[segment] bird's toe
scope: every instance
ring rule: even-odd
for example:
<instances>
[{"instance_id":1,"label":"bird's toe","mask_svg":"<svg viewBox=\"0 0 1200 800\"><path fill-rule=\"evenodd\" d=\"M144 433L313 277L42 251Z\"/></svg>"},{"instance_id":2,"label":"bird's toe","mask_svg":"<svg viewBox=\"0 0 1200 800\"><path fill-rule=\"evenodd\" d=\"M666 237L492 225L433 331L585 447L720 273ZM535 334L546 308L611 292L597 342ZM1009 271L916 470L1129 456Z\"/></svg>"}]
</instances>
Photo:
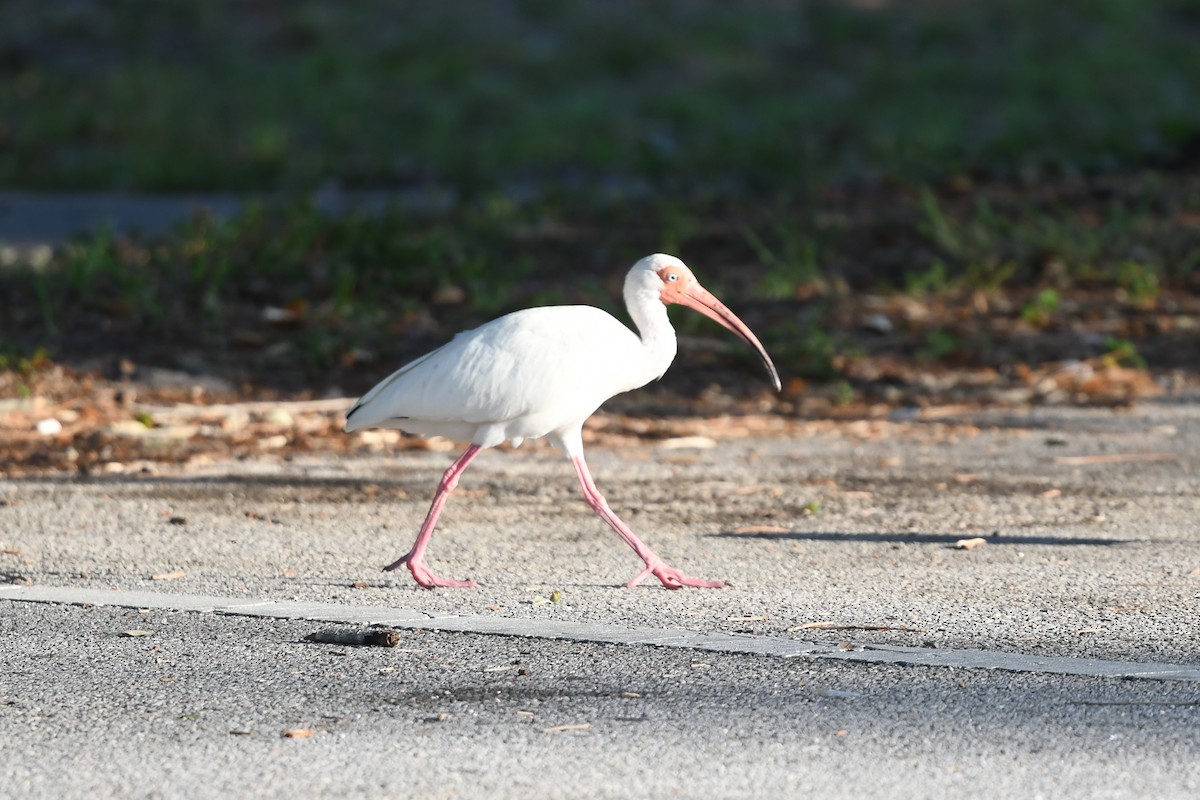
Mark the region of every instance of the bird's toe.
<instances>
[{"instance_id":1,"label":"bird's toe","mask_svg":"<svg viewBox=\"0 0 1200 800\"><path fill-rule=\"evenodd\" d=\"M686 587L707 588L724 588L725 584L719 581L712 581L692 577L664 563L660 562L655 564L649 564L646 568L627 584L627 587L632 588L651 575L658 578L663 587L672 590Z\"/></svg>"}]
</instances>

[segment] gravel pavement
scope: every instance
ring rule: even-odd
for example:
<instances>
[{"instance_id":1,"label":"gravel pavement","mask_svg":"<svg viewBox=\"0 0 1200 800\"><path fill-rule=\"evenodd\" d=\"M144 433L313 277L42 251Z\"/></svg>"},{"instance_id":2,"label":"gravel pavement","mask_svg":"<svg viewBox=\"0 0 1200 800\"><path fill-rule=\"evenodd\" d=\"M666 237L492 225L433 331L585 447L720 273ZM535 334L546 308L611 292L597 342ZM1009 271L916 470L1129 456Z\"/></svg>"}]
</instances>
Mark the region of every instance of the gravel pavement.
<instances>
[{"instance_id":1,"label":"gravel pavement","mask_svg":"<svg viewBox=\"0 0 1200 800\"><path fill-rule=\"evenodd\" d=\"M691 574L729 581L726 590L623 589L639 561L583 504L568 463L546 446L483 454L466 472L431 542L429 566L447 578L473 577L480 589L428 591L378 568L407 550L450 452L413 452L357 458L259 459L88 479L24 478L0 483L0 576L20 586L307 602L552 624L581 623L803 641L852 652L886 646L1200 666L1200 398L1177 398L1118 412L1082 409L980 412L956 418L849 423L799 438L656 442L588 452L596 481L616 511L668 561ZM17 796L532 796L826 795L851 796L1195 797L1200 791L1200 682L1124 680L1071 674L877 664L405 628L395 649L304 642L323 622L170 611L170 603L144 610L7 601L0 591L0 762Z\"/></svg>"}]
</instances>

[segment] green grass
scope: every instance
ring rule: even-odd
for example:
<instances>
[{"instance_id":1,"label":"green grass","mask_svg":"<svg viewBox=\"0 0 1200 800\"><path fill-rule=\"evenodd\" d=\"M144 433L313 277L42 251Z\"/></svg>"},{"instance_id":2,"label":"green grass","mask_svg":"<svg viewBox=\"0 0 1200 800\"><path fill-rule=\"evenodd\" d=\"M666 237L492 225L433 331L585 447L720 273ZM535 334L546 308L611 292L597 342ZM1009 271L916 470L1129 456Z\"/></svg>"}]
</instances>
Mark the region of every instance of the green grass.
<instances>
[{"instance_id":1,"label":"green grass","mask_svg":"<svg viewBox=\"0 0 1200 800\"><path fill-rule=\"evenodd\" d=\"M823 181L882 177L907 181L957 174L1069 174L1173 157L1200 132L1200 48L1194 47L1200 8L1194 1L1091 0L891 3L874 10L843 2L572 3L543 0L479 4L369 1L341 4L302 2L266 6L227 1L72 3L13 0L0 33L0 185L54 187L308 189L332 180L348 185L444 185L462 191L553 186L595 198L648 185L660 191L732 193L789 190Z\"/></svg>"},{"instance_id":2,"label":"green grass","mask_svg":"<svg viewBox=\"0 0 1200 800\"><path fill-rule=\"evenodd\" d=\"M1147 362L1138 352L1135 344L1127 339L1109 338L1106 342L1106 351L1104 359L1112 363L1123 367L1142 368L1147 367Z\"/></svg>"},{"instance_id":3,"label":"green grass","mask_svg":"<svg viewBox=\"0 0 1200 800\"><path fill-rule=\"evenodd\" d=\"M100 234L62 247L37 269L10 265L0 286L0 299L10 311L0 323L0 335L14 354L44 348L55 358L126 352L151 362L188 362L190 367L241 372L295 385L325 380L363 360L392 364L439 343L455 332L515 308L548 303L590 303L620 315L622 270L639 255L658 249L662 229L654 207L641 207L640 223L616 234L602 227L565 228L534 210L489 203L443 215L394 210L379 217L353 216L327 219L303 202L281 209L255 208L227 223L199 217L158 241ZM888 264L876 265L880 237L889 237L888 252L899 252L898 286L929 307L952 308L963 291L1013 294L1019 316L1038 331L1061 321L1064 297L1073 289L1108 291L1113 309L1153 309L1165 287L1183 288L1198 272L1179 271L1187 258L1196 259L1196 236L1182 206L1167 217L1185 216L1177 229L1160 218L1127 213L1125 203L1090 209L1057 209L1055 218L1026 211L1023 204L990 208L981 224L976 203L947 203L934 234L929 227L929 202L918 194L895 203L884 221L872 216L847 227L781 229L777 205L743 223L694 233L684 253L703 281L757 329L783 374L825 381L836 379L846 358L857 357L855 339L835 321L840 306L859 292L888 294ZM924 330L912 330L907 352L925 364L988 355L990 346L937 311ZM720 330L697 314L674 315L678 328L689 335L720 336ZM751 353L738 350L737 361L748 373L758 369ZM949 246L975 236L982 224L988 233L968 248ZM1134 235L1149 225L1156 230L1151 238ZM1122 350L1121 363L1137 363ZM1132 187L1129 203L1141 202ZM1108 246L1092 248L1093 237Z\"/></svg>"},{"instance_id":4,"label":"green grass","mask_svg":"<svg viewBox=\"0 0 1200 800\"><path fill-rule=\"evenodd\" d=\"M1156 297L1161 283L1184 284L1193 279L1200 264L1200 217L1195 217L1200 201L1191 178L1176 187L1164 173L1144 172L1109 180L1047 182L1048 191L1036 187L1020 193L1006 186L983 188L978 193L939 198L925 186L919 192L921 215L916 227L931 250L929 266L906 272L906 288L914 292L942 290L953 287L985 290L1045 283L1061 288L1076 286L1120 286L1144 304Z\"/></svg>"},{"instance_id":5,"label":"green grass","mask_svg":"<svg viewBox=\"0 0 1200 800\"><path fill-rule=\"evenodd\" d=\"M1026 322L1035 327L1044 327L1051 322L1059 310L1061 299L1058 291L1051 288L1046 288L1037 292L1032 299L1022 307L1021 316Z\"/></svg>"},{"instance_id":6,"label":"green grass","mask_svg":"<svg viewBox=\"0 0 1200 800\"><path fill-rule=\"evenodd\" d=\"M1072 290L1105 290L1131 309L1154 309L1165 292L1195 290L1200 269L1200 182L1193 163L1200 138L1200 3L1195 0L1008 0L886 3L877 8L846 2L575 3L531 0L480 4L409 2L247 4L230 0L88 3L11 1L0 29L0 186L39 189L250 190L280 193L283 205L253 208L228 223L199 218L156 240L100 233L55 250L48 263L3 265L1 338L13 354L46 347L51 355L182 350L212 366L313 378L372 357L389 361L512 308L550 302L589 302L617 312L623 269L648 251L677 252L735 309L771 323L763 338L786 374L833 380L855 345L828 324L840 301L862 293L906 293L915 300L959 293L1017 293L1016 314L1037 330L1054 326ZM438 213L395 208L378 216L324 217L302 198L328 184L424 191L450 200ZM990 346L943 320L912 334L908 354L925 361L961 359ZM683 331L712 332L706 320L679 317ZM1140 356L1133 342L1112 357L1134 365Z\"/></svg>"}]
</instances>

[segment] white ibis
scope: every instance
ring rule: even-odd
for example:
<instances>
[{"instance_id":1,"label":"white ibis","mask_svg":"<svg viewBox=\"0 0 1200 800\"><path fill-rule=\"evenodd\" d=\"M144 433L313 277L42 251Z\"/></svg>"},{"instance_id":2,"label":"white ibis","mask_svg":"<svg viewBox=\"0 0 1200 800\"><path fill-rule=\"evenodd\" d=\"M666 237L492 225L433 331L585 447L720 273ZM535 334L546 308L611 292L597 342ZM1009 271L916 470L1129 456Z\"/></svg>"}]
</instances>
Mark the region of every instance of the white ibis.
<instances>
[{"instance_id":1,"label":"white ibis","mask_svg":"<svg viewBox=\"0 0 1200 800\"><path fill-rule=\"evenodd\" d=\"M711 293L702 287L681 259L659 253L637 261L624 282L624 299L638 335L603 310L588 306L554 306L520 310L458 335L444 346L404 366L369 391L347 413L346 432L378 426L471 442L444 474L426 518L410 551L383 569L391 571L406 564L419 585L426 587L473 587L475 582L440 579L422 561L438 516L466 467L481 450L511 440L516 447L525 439L547 437L572 461L587 503L639 555L646 567L626 585L632 588L652 573L667 589L687 586L719 588L723 583L693 578L668 565L620 520L597 489L584 459L581 429L586 419L608 398L642 386L662 376L676 355L677 341L665 307L673 303L693 308L737 334L758 351L777 391L781 388L778 374L765 349L746 325Z\"/></svg>"}]
</instances>

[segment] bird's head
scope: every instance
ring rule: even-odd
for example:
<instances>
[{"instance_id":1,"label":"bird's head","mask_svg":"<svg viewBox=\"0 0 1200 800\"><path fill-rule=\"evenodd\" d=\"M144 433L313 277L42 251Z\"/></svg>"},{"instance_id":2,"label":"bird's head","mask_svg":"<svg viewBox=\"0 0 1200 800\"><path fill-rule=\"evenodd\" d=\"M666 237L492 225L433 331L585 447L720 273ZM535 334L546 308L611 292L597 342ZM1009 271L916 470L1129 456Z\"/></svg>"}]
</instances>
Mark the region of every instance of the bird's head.
<instances>
[{"instance_id":1,"label":"bird's head","mask_svg":"<svg viewBox=\"0 0 1200 800\"><path fill-rule=\"evenodd\" d=\"M781 385L777 372L765 349L750 329L716 297L701 285L687 266L677 257L659 253L641 259L634 267L626 281L633 280L657 290L658 297L664 305L680 304L693 309L712 319L736 334L756 350L771 377L775 389L779 392Z\"/></svg>"}]
</instances>

